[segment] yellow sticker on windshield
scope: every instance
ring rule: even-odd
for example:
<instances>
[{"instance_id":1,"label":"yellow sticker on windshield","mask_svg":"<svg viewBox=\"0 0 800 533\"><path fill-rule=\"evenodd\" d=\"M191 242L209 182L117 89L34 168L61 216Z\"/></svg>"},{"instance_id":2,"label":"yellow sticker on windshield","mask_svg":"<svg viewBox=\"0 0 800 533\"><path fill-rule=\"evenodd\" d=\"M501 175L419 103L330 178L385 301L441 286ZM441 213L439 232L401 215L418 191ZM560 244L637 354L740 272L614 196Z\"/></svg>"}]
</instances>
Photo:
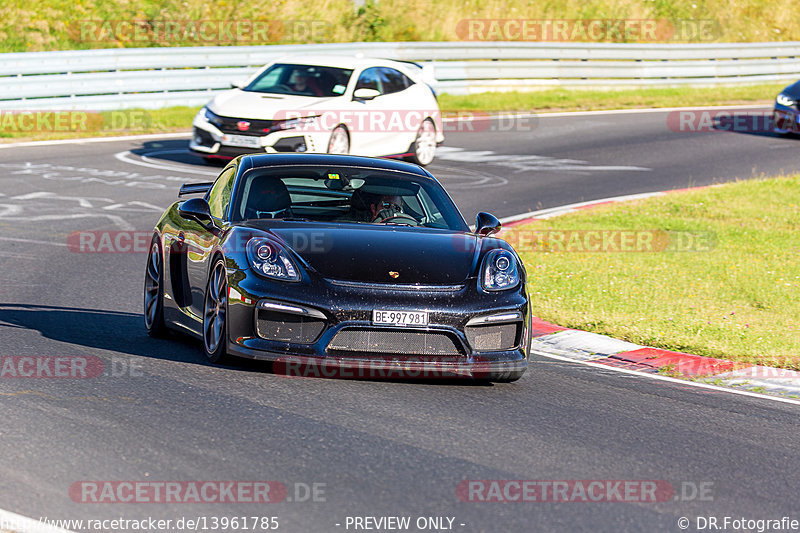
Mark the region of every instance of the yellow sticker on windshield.
<instances>
[{"instance_id":1,"label":"yellow sticker on windshield","mask_svg":"<svg viewBox=\"0 0 800 533\"><path fill-rule=\"evenodd\" d=\"M329 179L336 180L340 179L340 178L339 174L335 174L329 173L328 176Z\"/></svg>"}]
</instances>

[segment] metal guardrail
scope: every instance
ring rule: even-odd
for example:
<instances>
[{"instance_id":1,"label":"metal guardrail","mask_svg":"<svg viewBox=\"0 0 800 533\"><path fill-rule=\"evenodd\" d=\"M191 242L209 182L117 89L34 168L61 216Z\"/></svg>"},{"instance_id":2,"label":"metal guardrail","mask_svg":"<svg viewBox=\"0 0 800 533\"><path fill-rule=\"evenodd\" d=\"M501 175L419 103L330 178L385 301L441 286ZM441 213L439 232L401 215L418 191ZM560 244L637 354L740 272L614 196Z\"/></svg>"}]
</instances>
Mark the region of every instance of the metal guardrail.
<instances>
[{"instance_id":1,"label":"metal guardrail","mask_svg":"<svg viewBox=\"0 0 800 533\"><path fill-rule=\"evenodd\" d=\"M264 64L285 55L346 54L418 61L424 64L432 84L441 92L460 93L507 90L530 90L547 86L608 87L738 84L793 80L800 77L800 42L723 44L639 44L503 42L407 42L403 43L350 43L260 46L118 49L0 54L0 109L68 109L99 110L137 107L156 108L174 105L202 105L214 95L230 87L230 81L247 78Z\"/></svg>"}]
</instances>

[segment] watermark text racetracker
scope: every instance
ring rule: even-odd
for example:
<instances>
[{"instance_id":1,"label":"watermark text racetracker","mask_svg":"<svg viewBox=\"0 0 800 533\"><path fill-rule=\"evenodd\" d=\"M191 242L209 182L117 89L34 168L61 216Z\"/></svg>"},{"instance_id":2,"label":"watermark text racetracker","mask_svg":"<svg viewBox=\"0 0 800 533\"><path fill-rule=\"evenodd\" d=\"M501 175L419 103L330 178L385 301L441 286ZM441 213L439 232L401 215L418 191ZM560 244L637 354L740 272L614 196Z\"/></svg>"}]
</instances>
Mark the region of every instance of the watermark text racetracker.
<instances>
[{"instance_id":1,"label":"watermark text racetracker","mask_svg":"<svg viewBox=\"0 0 800 533\"><path fill-rule=\"evenodd\" d=\"M560 230L556 229L530 230L521 229L503 234L502 237L519 252L603 253L635 252L644 253L671 252L709 252L716 246L716 233L700 231L643 230L593 229L589 230Z\"/></svg>"},{"instance_id":2,"label":"watermark text racetracker","mask_svg":"<svg viewBox=\"0 0 800 533\"><path fill-rule=\"evenodd\" d=\"M0 109L0 133L8 134L13 133L49 133L90 132L139 130L149 128L155 124L152 115L144 110L117 110L111 111L77 110L4 110Z\"/></svg>"},{"instance_id":3,"label":"watermark text racetracker","mask_svg":"<svg viewBox=\"0 0 800 533\"><path fill-rule=\"evenodd\" d=\"M315 110L295 109L280 110L274 114L272 130L283 129L291 129L306 132L329 132L339 125L345 125L351 133L376 133L380 132L395 133L416 133L424 119L430 118L437 124L441 118L443 132L531 132L537 127L537 116L530 111L509 111L500 113L483 111L463 111L442 113L437 109L366 109L360 110L331 108Z\"/></svg>"},{"instance_id":4,"label":"watermark text racetracker","mask_svg":"<svg viewBox=\"0 0 800 533\"><path fill-rule=\"evenodd\" d=\"M73 502L84 504L116 504L120 503L143 504L265 504L286 502L301 503L326 501L327 483L315 482L311 483L297 482L288 485L280 481L268 480L198 480L178 481L124 480L81 480L73 483L68 491Z\"/></svg>"},{"instance_id":5,"label":"watermark text racetracker","mask_svg":"<svg viewBox=\"0 0 800 533\"><path fill-rule=\"evenodd\" d=\"M449 356L421 356L393 355L379 356L374 354L367 360L356 360L344 361L333 358L329 359L300 356L282 356L273 362L272 371L274 375L291 378L310 378L399 381L405 380L416 381L449 379L456 380L484 379L494 373L491 361L477 356L471 361L465 361L463 357Z\"/></svg>"},{"instance_id":6,"label":"watermark text racetracker","mask_svg":"<svg viewBox=\"0 0 800 533\"><path fill-rule=\"evenodd\" d=\"M120 42L147 43L197 43L201 44L234 43L266 44L282 41L307 41L316 42L329 37L333 28L333 23L322 20L273 19L269 20L241 19L214 20L210 19L196 20L159 19L155 20L132 19L128 20L84 20L71 23L68 30L76 41L91 43L116 43Z\"/></svg>"},{"instance_id":7,"label":"watermark text racetracker","mask_svg":"<svg viewBox=\"0 0 800 533\"><path fill-rule=\"evenodd\" d=\"M772 133L776 125L794 132L800 132L796 123L792 118L783 117L779 114L775 115L771 112L761 111L731 110L686 109L671 111L667 116L667 126L671 131L684 133L707 132L760 133Z\"/></svg>"},{"instance_id":8,"label":"watermark text racetracker","mask_svg":"<svg viewBox=\"0 0 800 533\"><path fill-rule=\"evenodd\" d=\"M95 356L36 356L0 355L0 379L92 379L100 377L141 377L143 372L141 363L133 359L115 357L108 361Z\"/></svg>"},{"instance_id":9,"label":"watermark text racetracker","mask_svg":"<svg viewBox=\"0 0 800 533\"><path fill-rule=\"evenodd\" d=\"M682 481L677 486L665 480L507 480L463 480L456 487L456 495L459 500L472 503L485 502L504 503L508 502L529 503L589 503L593 502L634 503L655 503L673 501L713 501L714 483L710 481Z\"/></svg>"},{"instance_id":10,"label":"watermark text racetracker","mask_svg":"<svg viewBox=\"0 0 800 533\"><path fill-rule=\"evenodd\" d=\"M204 515L165 519L151 517L135 518L80 519L62 519L43 517L39 518L39 524L43 529L49 526L70 531L147 531L151 532L158 531L172 532L183 531L262 531L279 530L281 521L278 516L246 515L228 516ZM25 531L29 530L23 526L15 528L10 527L6 529ZM0 529L5 529L0 521ZM34 525L32 531L38 531Z\"/></svg>"},{"instance_id":11,"label":"watermark text racetracker","mask_svg":"<svg viewBox=\"0 0 800 533\"><path fill-rule=\"evenodd\" d=\"M715 20L688 19L672 20L662 19L461 19L456 26L456 33L462 41L524 41L547 42L658 42L709 41L717 39L721 33L721 25Z\"/></svg>"},{"instance_id":12,"label":"watermark text racetracker","mask_svg":"<svg viewBox=\"0 0 800 533\"><path fill-rule=\"evenodd\" d=\"M74 253L100 254L107 253L149 253L154 231L100 230L89 230L87 231L74 231L68 235L66 241L68 249ZM329 251L332 245L329 235L321 231L313 231L306 233L299 233L291 236L287 240L292 249L300 253L304 252L323 253ZM227 244L226 252L241 252L246 251L248 243L252 235L245 233L241 233ZM170 253L189 253L193 248L189 245L173 249Z\"/></svg>"}]
</instances>

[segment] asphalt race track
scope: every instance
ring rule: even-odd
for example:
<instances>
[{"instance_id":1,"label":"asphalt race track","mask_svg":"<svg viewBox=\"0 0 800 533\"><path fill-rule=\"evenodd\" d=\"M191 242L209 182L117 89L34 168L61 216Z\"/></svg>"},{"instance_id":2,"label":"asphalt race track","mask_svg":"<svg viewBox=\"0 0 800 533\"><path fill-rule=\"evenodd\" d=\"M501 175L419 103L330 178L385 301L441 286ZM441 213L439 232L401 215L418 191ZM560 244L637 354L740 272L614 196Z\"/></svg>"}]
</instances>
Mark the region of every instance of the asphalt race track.
<instances>
[{"instance_id":1,"label":"asphalt race track","mask_svg":"<svg viewBox=\"0 0 800 533\"><path fill-rule=\"evenodd\" d=\"M150 231L163 208L173 202L181 182L206 180L216 171L185 152L187 140L175 139L0 148L0 355L95 356L104 362L105 374L91 379L0 379L0 508L36 519L276 516L285 532L347 531L348 516L451 517L454 531L679 531L678 518L690 518L689 531L697 531L697 517L780 518L797 511L799 417L796 406L665 382L548 359L537 359L519 382L494 386L288 378L267 373L255 362L221 368L206 364L197 341L176 334L166 340L151 340L143 329L141 307L145 253L77 253L66 246L70 233L93 230ZM800 170L800 141L766 134L674 132L667 127L667 112L540 118L531 131L449 132L445 148L429 170L441 179L469 221L482 209L502 217L569 203ZM69 488L78 481L275 480L289 489L287 501L268 505L236 504L83 503L72 500ZM455 490L461 480L663 480L677 489L674 497L655 503L501 503L460 501ZM314 485L324 492L308 498L304 488Z\"/></svg>"}]
</instances>

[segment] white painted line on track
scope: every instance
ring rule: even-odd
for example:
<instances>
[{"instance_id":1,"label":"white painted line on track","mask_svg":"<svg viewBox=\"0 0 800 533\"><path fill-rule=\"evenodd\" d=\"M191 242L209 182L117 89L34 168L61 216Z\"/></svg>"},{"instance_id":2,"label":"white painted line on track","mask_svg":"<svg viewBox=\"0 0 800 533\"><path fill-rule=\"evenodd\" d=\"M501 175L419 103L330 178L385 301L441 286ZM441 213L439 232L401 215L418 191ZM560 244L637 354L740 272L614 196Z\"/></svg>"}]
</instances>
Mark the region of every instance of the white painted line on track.
<instances>
[{"instance_id":1,"label":"white painted line on track","mask_svg":"<svg viewBox=\"0 0 800 533\"><path fill-rule=\"evenodd\" d=\"M506 224L530 218L540 218L544 219L554 217L582 207L609 202L623 202L665 195L666 193L659 190L658 192L644 193L605 198L560 206L534 211L502 218L500 220L501 224Z\"/></svg>"},{"instance_id":2,"label":"white painted line on track","mask_svg":"<svg viewBox=\"0 0 800 533\"><path fill-rule=\"evenodd\" d=\"M735 109L747 110L750 109L769 109L771 112L771 106L767 104L745 104L747 105L713 106L681 107L655 108L633 109L603 110L570 112L546 112L530 115L540 118L554 118L563 117L586 116L613 115L618 114L640 114L681 111L707 111ZM513 118L513 116L507 116L501 118Z\"/></svg>"},{"instance_id":3,"label":"white painted line on track","mask_svg":"<svg viewBox=\"0 0 800 533\"><path fill-rule=\"evenodd\" d=\"M5 531L10 531L16 533L72 533L68 530L64 529L46 523L41 520L37 520L4 510L0 508L0 530Z\"/></svg>"},{"instance_id":4,"label":"white painted line on track","mask_svg":"<svg viewBox=\"0 0 800 533\"><path fill-rule=\"evenodd\" d=\"M173 163L161 163L160 161L154 160L150 157L161 154L187 154L186 150L165 150L161 151L151 151L140 155L141 159L146 162L154 164L163 164L167 165ZM210 172L206 171L200 170L200 172Z\"/></svg>"},{"instance_id":5,"label":"white painted line on track","mask_svg":"<svg viewBox=\"0 0 800 533\"><path fill-rule=\"evenodd\" d=\"M462 148L447 146L442 146L436 149L436 160L454 161L465 163L477 163L503 166L513 168L516 172L547 171L560 171L585 173L591 171L651 171L651 168L634 166L619 166L591 165L588 161L573 159L558 158L532 154L501 154L488 150L467 150Z\"/></svg>"},{"instance_id":6,"label":"white painted line on track","mask_svg":"<svg viewBox=\"0 0 800 533\"><path fill-rule=\"evenodd\" d=\"M65 247L68 245L65 243L30 239L20 238L0 237L0 241L19 242L24 243L49 245Z\"/></svg>"},{"instance_id":7,"label":"white painted line on track","mask_svg":"<svg viewBox=\"0 0 800 533\"><path fill-rule=\"evenodd\" d=\"M115 153L114 156L117 160L130 164L162 170L195 174L200 174L212 176L217 176L219 172L213 172L192 167L183 167L171 164L164 164L145 161L131 158L136 155L129 151Z\"/></svg>"},{"instance_id":8,"label":"white painted line on track","mask_svg":"<svg viewBox=\"0 0 800 533\"><path fill-rule=\"evenodd\" d=\"M658 374L645 373L633 370L587 361L578 360L567 357L544 352L536 350L531 350L531 353L541 356L562 361L585 365L595 368L605 370L610 370L626 374L638 376L645 378L669 382L676 384L684 385L734 394L795 405L800 405L800 400L767 395L749 391L723 387L715 385L675 378Z\"/></svg>"},{"instance_id":9,"label":"white painted line on track","mask_svg":"<svg viewBox=\"0 0 800 533\"><path fill-rule=\"evenodd\" d=\"M446 123L459 122L468 122L473 120L482 121L490 119L527 118L550 118L630 114L640 114L681 111L748 110L757 109L772 110L768 104L739 104L741 105L718 106L676 107L655 108L621 109L582 111L549 112L533 113L529 112L507 113L476 110L472 111L468 110L464 111L464 116L450 117L443 117L442 121ZM479 115L469 115L474 112Z\"/></svg>"},{"instance_id":10,"label":"white painted line on track","mask_svg":"<svg viewBox=\"0 0 800 533\"><path fill-rule=\"evenodd\" d=\"M6 148L17 147L47 146L58 145L99 143L108 142L117 142L139 140L152 140L182 138L187 138L191 136L191 132L187 131L185 132L167 133L125 136L109 137L105 137L51 140L45 141L30 141L14 143L0 143L0 149Z\"/></svg>"}]
</instances>

